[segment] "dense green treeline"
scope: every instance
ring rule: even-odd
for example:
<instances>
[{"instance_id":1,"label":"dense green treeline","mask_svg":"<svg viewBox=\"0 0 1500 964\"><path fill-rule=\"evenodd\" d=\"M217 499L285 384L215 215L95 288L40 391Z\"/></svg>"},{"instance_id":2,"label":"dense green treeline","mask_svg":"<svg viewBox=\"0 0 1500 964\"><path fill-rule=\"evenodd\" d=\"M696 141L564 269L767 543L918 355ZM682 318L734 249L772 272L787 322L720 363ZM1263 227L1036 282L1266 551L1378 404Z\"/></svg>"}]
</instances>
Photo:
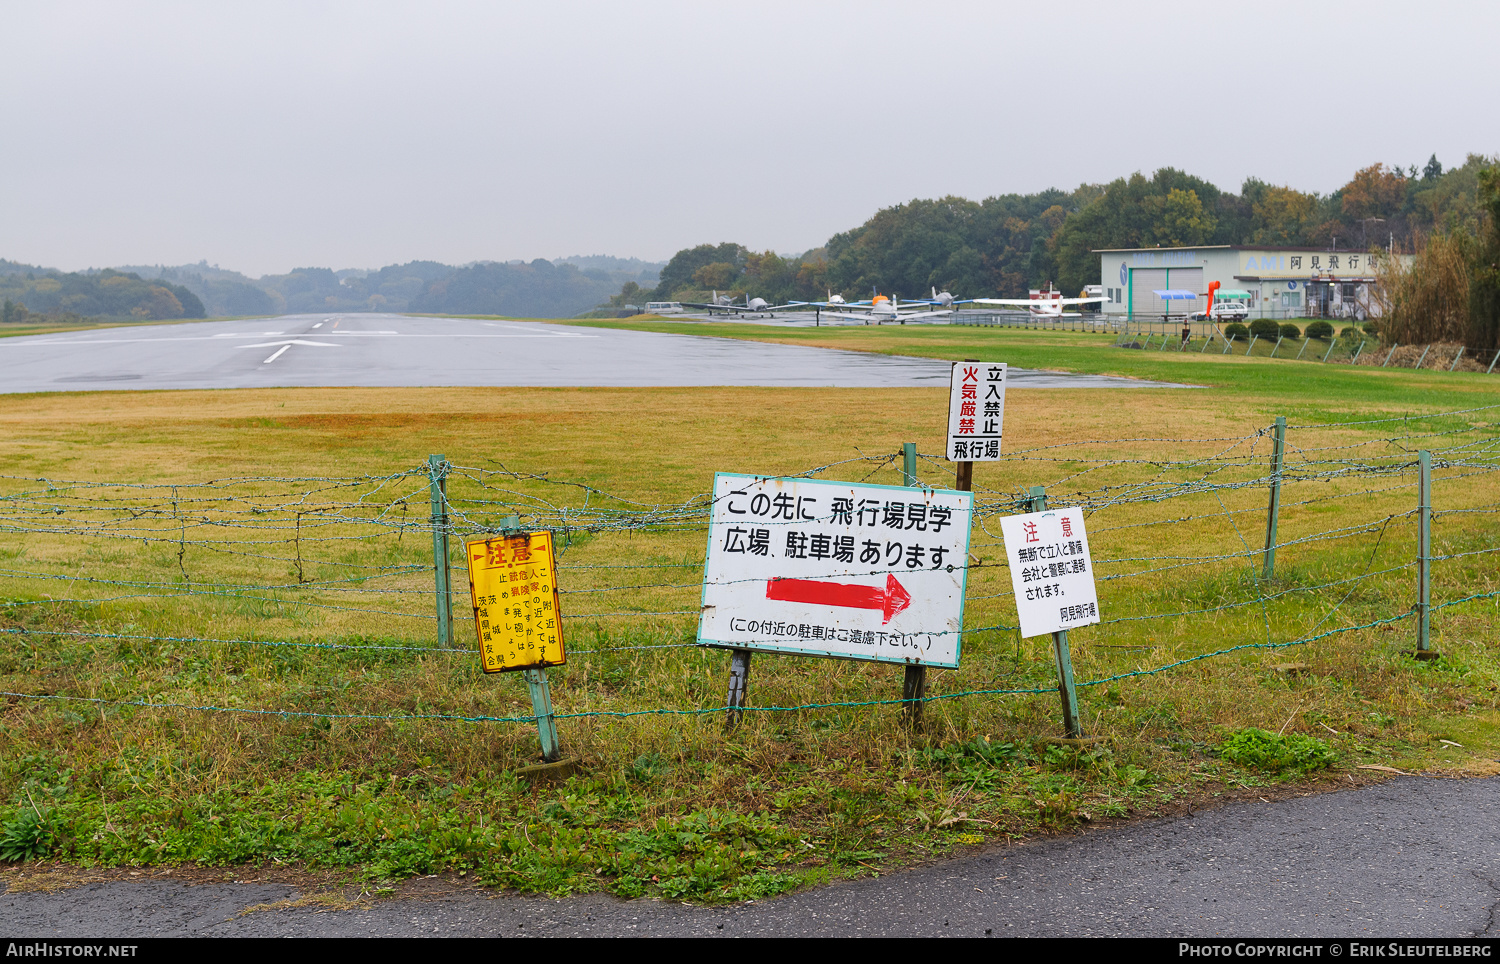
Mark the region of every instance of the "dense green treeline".
<instances>
[{"instance_id":1,"label":"dense green treeline","mask_svg":"<svg viewBox=\"0 0 1500 964\"><path fill-rule=\"evenodd\" d=\"M1478 215L1471 218L1454 218L1434 232L1418 249L1410 266L1391 260L1384 267L1379 288L1382 303L1381 336L1386 343L1419 344L1450 341L1481 352L1500 348L1500 164L1477 172Z\"/></svg>"},{"instance_id":2,"label":"dense green treeline","mask_svg":"<svg viewBox=\"0 0 1500 964\"><path fill-rule=\"evenodd\" d=\"M1053 189L1030 195L1003 195L976 202L965 198L918 199L881 210L860 226L832 237L825 246L792 258L750 251L738 244L702 245L679 252L666 266L654 291L624 290L615 300L697 300L710 289L765 298L772 302L821 299L827 291L863 298L873 290L908 298L926 297L933 287L968 297L1021 297L1050 280L1069 293L1099 282L1096 249L1217 244L1255 244L1357 249L1392 246L1412 251L1434 232L1477 232L1484 216L1479 175L1498 160L1471 154L1462 166L1445 171L1434 155L1422 170L1376 164L1356 172L1346 185L1325 196L1248 178L1236 195L1182 171L1164 167L1148 177L1139 173L1101 185L1083 185L1070 193Z\"/></svg>"},{"instance_id":3,"label":"dense green treeline","mask_svg":"<svg viewBox=\"0 0 1500 964\"><path fill-rule=\"evenodd\" d=\"M1371 164L1327 196L1247 178L1236 194L1173 167L1064 190L994 196L978 201L963 198L917 199L880 210L866 221L797 256L753 251L738 243L702 244L679 251L664 265L597 255L547 261L479 262L459 267L415 260L370 271L308 267L255 279L205 263L175 267L135 266L69 274L0 260L0 296L13 304L6 317L21 312L158 319L378 310L568 318L607 302L616 307L653 301L705 301L716 291L739 299L748 294L775 303L822 300L829 292L860 299L875 291L905 299L924 298L934 288L965 297L1020 297L1050 281L1069 293L1099 282L1096 249L1215 244L1258 244L1346 250L1388 246L1416 253L1431 237L1458 238L1466 278L1480 278L1486 206L1481 199L1481 174L1500 160L1471 154L1461 166L1445 170L1434 155L1422 169Z\"/></svg>"},{"instance_id":4,"label":"dense green treeline","mask_svg":"<svg viewBox=\"0 0 1500 964\"><path fill-rule=\"evenodd\" d=\"M257 279L204 263L179 266L137 266L69 273L0 260L0 294L12 304L7 318L26 318L34 314L157 319L371 311L504 314L533 317L569 317L605 302L624 280L655 284L660 265L593 254L565 261L483 262L457 267L430 261L413 261L372 271L307 267Z\"/></svg>"},{"instance_id":5,"label":"dense green treeline","mask_svg":"<svg viewBox=\"0 0 1500 964\"><path fill-rule=\"evenodd\" d=\"M200 299L185 287L158 280L147 281L134 274L109 270L91 273L66 273L40 270L0 260L0 298L4 304L3 321L8 322L26 321L31 314L126 318L157 320L205 317L205 309Z\"/></svg>"}]
</instances>

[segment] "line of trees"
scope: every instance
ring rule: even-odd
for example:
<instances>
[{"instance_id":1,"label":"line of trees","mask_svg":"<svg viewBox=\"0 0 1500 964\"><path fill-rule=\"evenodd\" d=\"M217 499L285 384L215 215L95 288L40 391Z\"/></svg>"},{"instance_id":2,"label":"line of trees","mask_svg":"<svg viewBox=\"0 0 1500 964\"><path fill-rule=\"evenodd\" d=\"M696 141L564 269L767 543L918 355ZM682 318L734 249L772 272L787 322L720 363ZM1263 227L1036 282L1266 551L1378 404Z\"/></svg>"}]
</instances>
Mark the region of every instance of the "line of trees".
<instances>
[{"instance_id":1,"label":"line of trees","mask_svg":"<svg viewBox=\"0 0 1500 964\"><path fill-rule=\"evenodd\" d=\"M701 245L679 251L663 269L655 289L628 292L640 301L703 300L712 289L738 296L748 293L774 302L821 299L829 289L848 297L866 297L872 289L902 297L924 297L933 287L968 297L1025 297L1027 290L1051 281L1070 293L1099 282L1097 248L1253 244L1363 250L1392 244L1399 250L1414 250L1432 232L1475 231L1484 214L1479 177L1500 160L1471 154L1461 166L1446 171L1434 155L1421 170L1374 164L1359 171L1341 188L1325 196L1247 178L1237 195L1172 167L1064 191L991 197L979 202L963 198L920 199L881 210L860 226L834 236L824 246L794 257L753 252L738 244Z\"/></svg>"},{"instance_id":2,"label":"line of trees","mask_svg":"<svg viewBox=\"0 0 1500 964\"><path fill-rule=\"evenodd\" d=\"M206 317L205 309L200 299L185 287L158 280L145 280L136 274L109 270L88 273L27 270L2 270L30 267L0 262L0 297L5 303L4 320L9 321L35 320L34 315L127 318L146 320L164 320Z\"/></svg>"},{"instance_id":3,"label":"line of trees","mask_svg":"<svg viewBox=\"0 0 1500 964\"><path fill-rule=\"evenodd\" d=\"M1472 216L1454 215L1420 245L1409 267L1387 258L1378 290L1383 310L1378 330L1386 343L1421 344L1448 341L1481 351L1500 350L1500 164L1477 172L1477 209Z\"/></svg>"}]
</instances>

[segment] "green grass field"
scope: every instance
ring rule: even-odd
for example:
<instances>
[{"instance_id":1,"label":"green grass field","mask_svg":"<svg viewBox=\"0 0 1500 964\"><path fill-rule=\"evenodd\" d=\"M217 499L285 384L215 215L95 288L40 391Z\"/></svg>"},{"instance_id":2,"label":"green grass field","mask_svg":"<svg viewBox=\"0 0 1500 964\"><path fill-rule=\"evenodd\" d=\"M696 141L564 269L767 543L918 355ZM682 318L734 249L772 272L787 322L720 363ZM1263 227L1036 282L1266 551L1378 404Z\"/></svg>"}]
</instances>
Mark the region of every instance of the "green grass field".
<instances>
[{"instance_id":1,"label":"green grass field","mask_svg":"<svg viewBox=\"0 0 1500 964\"><path fill-rule=\"evenodd\" d=\"M975 490L987 514L974 533L962 668L931 673L925 732L901 726L899 667L757 655L751 704L816 708L754 713L731 735L722 726L728 655L681 645L693 641L704 535L678 508L708 490L713 471L789 474L839 462L822 476L897 484L900 443L940 450L945 389L344 389L0 396L1 630L0 856L99 865L286 866L374 884L435 872L547 894L594 890L710 901L753 898L840 876L877 873L958 850L1220 800L1366 782L1392 771L1495 772L1497 601L1491 595L1433 613L1434 662L1413 661L1417 501L1410 454L1423 447L1450 452L1434 487L1434 604L1495 592L1498 486L1485 465L1500 410L1430 417L1500 403L1484 376L1111 349L1109 336L947 327L776 329L767 326L589 323L1169 380L1202 389L1014 390L1007 395L1006 460L976 467ZM483 677L472 655L435 646L425 480L405 475L432 452L468 468L449 482L469 528L516 508L535 524L570 525L560 569L570 662L550 674L558 713L560 735L581 769L563 783L530 784L515 773L538 758L534 727L433 717L523 717L529 704L518 676ZM994 518L1030 485L1045 485L1055 504L1085 502L1106 624L1072 634L1087 745L1062 744L1049 640L1018 638ZM1288 416L1288 453L1306 472L1284 488L1275 579L1259 579L1269 423ZM923 484L952 484L947 462L921 461ZM228 504L210 480L244 479ZM59 480L151 485L82 489ZM15 886L36 864L0 871ZM1392 471L1340 474L1356 462Z\"/></svg>"}]
</instances>

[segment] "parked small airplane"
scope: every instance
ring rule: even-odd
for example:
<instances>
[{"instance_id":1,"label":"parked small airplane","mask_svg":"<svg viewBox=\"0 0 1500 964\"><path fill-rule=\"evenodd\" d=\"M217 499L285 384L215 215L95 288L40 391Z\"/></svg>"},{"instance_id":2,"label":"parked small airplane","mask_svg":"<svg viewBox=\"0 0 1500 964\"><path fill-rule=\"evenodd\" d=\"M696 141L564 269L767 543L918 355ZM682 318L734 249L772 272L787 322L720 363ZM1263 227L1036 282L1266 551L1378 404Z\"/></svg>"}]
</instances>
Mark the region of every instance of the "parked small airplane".
<instances>
[{"instance_id":1,"label":"parked small airplane","mask_svg":"<svg viewBox=\"0 0 1500 964\"><path fill-rule=\"evenodd\" d=\"M948 316L951 310L922 310L901 312L898 300L877 294L871 302L867 311L851 311L829 307L830 313L844 319L853 319L879 323L890 321L902 323L907 321ZM917 304L928 304L924 300Z\"/></svg>"},{"instance_id":2,"label":"parked small airplane","mask_svg":"<svg viewBox=\"0 0 1500 964\"><path fill-rule=\"evenodd\" d=\"M1079 298L1066 298L1049 283L1046 288L1030 290L1030 299L972 299L973 303L980 304L1027 308L1035 315L1042 317L1062 317L1065 306L1102 302L1106 300L1103 296Z\"/></svg>"},{"instance_id":3,"label":"parked small airplane","mask_svg":"<svg viewBox=\"0 0 1500 964\"><path fill-rule=\"evenodd\" d=\"M931 290L931 299L917 299L915 303L924 303L941 306L945 308L951 308L955 305L969 303L976 299L956 299L954 295L947 291L938 292L934 286Z\"/></svg>"},{"instance_id":4,"label":"parked small airplane","mask_svg":"<svg viewBox=\"0 0 1500 964\"><path fill-rule=\"evenodd\" d=\"M721 296L714 290L711 304L681 302L682 307L705 310L711 315L718 312L741 315L752 314L763 314L774 318L774 311L801 306L805 303L795 302L779 305L771 305L762 298L750 298L747 293L745 303L741 305L733 304L730 295Z\"/></svg>"}]
</instances>

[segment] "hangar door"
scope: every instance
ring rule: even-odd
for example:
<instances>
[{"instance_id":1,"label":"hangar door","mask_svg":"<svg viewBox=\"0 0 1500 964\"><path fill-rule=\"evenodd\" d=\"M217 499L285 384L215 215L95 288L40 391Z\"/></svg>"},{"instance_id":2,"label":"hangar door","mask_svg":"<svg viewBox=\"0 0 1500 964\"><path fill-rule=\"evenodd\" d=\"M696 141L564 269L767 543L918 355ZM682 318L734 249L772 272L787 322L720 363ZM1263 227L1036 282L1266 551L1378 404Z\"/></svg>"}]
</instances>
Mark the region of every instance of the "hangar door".
<instances>
[{"instance_id":1,"label":"hangar door","mask_svg":"<svg viewBox=\"0 0 1500 964\"><path fill-rule=\"evenodd\" d=\"M1201 295L1205 292L1203 268L1198 266L1178 268L1134 268L1130 270L1130 284L1127 290L1127 310L1134 314L1144 315L1185 314L1201 310L1204 306L1201 302L1185 301L1166 302L1154 294L1155 290L1177 289L1193 291Z\"/></svg>"}]
</instances>

